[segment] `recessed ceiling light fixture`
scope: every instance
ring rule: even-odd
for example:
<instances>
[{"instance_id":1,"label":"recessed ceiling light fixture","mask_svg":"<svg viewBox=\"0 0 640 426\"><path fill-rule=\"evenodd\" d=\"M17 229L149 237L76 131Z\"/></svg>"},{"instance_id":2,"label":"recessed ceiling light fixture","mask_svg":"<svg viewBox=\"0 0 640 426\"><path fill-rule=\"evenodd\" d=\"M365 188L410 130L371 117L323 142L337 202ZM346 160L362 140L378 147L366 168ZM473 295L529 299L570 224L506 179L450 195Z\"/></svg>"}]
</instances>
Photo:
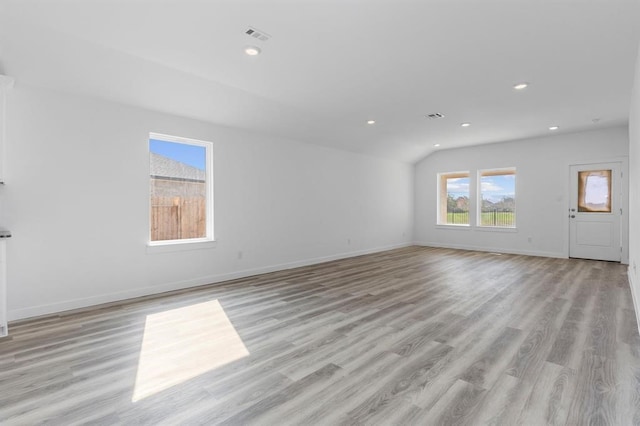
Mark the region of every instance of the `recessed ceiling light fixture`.
<instances>
[{"instance_id":1,"label":"recessed ceiling light fixture","mask_svg":"<svg viewBox=\"0 0 640 426\"><path fill-rule=\"evenodd\" d=\"M256 56L260 54L261 53L261 49L255 46L246 46L244 50L245 53L250 56Z\"/></svg>"},{"instance_id":2,"label":"recessed ceiling light fixture","mask_svg":"<svg viewBox=\"0 0 640 426\"><path fill-rule=\"evenodd\" d=\"M367 124L372 125L376 123L376 121L374 120L369 120L368 119Z\"/></svg>"},{"instance_id":3,"label":"recessed ceiling light fixture","mask_svg":"<svg viewBox=\"0 0 640 426\"><path fill-rule=\"evenodd\" d=\"M436 147L440 147L440 145L441 144L437 143L432 146Z\"/></svg>"},{"instance_id":4,"label":"recessed ceiling light fixture","mask_svg":"<svg viewBox=\"0 0 640 426\"><path fill-rule=\"evenodd\" d=\"M461 127L469 127L471 124L467 122L463 123L461 123Z\"/></svg>"},{"instance_id":5,"label":"recessed ceiling light fixture","mask_svg":"<svg viewBox=\"0 0 640 426\"><path fill-rule=\"evenodd\" d=\"M549 130L554 131L559 129L559 126L555 125L554 126L550 126L549 129Z\"/></svg>"},{"instance_id":6,"label":"recessed ceiling light fixture","mask_svg":"<svg viewBox=\"0 0 640 426\"><path fill-rule=\"evenodd\" d=\"M525 82L521 82L521 83L516 84L512 87L517 90L522 90L527 88L529 84L530 83Z\"/></svg>"}]
</instances>

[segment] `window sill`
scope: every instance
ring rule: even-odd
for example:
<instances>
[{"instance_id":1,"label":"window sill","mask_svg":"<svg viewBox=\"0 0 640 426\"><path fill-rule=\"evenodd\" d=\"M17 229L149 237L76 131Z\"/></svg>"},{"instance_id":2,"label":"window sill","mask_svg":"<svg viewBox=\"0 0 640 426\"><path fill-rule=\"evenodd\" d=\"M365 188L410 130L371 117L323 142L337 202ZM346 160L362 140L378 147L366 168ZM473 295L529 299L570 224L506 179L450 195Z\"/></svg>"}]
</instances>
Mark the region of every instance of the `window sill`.
<instances>
[{"instance_id":1,"label":"window sill","mask_svg":"<svg viewBox=\"0 0 640 426\"><path fill-rule=\"evenodd\" d=\"M193 240L182 240L184 241L177 240L158 242L148 242L146 249L147 254L173 252L194 250L209 249L217 247L217 241L208 239L195 239Z\"/></svg>"},{"instance_id":2,"label":"window sill","mask_svg":"<svg viewBox=\"0 0 640 426\"><path fill-rule=\"evenodd\" d=\"M461 224L458 225L454 224L436 224L436 229L442 229L463 230L467 230L467 231L471 229L471 225Z\"/></svg>"},{"instance_id":3,"label":"window sill","mask_svg":"<svg viewBox=\"0 0 640 426\"><path fill-rule=\"evenodd\" d=\"M486 232L502 232L513 233L518 232L517 228L513 227L504 227L482 226L477 226L479 227L474 228L479 231Z\"/></svg>"}]
</instances>

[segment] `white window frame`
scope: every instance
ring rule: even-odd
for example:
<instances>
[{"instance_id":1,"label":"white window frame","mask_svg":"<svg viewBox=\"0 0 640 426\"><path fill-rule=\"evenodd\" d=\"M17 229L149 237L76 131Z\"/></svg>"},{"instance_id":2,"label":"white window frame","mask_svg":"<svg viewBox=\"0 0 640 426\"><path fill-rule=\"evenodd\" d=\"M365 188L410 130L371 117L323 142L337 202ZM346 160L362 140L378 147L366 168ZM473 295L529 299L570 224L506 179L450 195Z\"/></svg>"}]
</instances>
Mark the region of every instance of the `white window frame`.
<instances>
[{"instance_id":1,"label":"white window frame","mask_svg":"<svg viewBox=\"0 0 640 426\"><path fill-rule=\"evenodd\" d=\"M437 174L437 212L436 225L446 227L460 227L467 228L471 227L471 220L472 216L469 210L469 224L455 224L447 223L445 219L443 222L443 211L446 219L446 205L442 207L442 201L443 189L446 194L446 180L450 178L461 178L465 177L469 179L469 183L470 185L468 195L470 204L469 209L471 210L471 201L472 197L471 188L471 171L459 171L455 172L442 172Z\"/></svg>"},{"instance_id":2,"label":"white window frame","mask_svg":"<svg viewBox=\"0 0 640 426\"><path fill-rule=\"evenodd\" d=\"M213 179L213 143L195 139L150 132L147 141L147 151L150 152L149 144L151 139L161 140L163 141L205 147L206 165L205 169L206 177L205 187L206 203L206 236L201 238L197 238L151 241L151 201L149 196L148 219L147 227L148 233L148 241L147 246L150 248L173 247L177 248L192 249L196 245L201 245L204 247L208 247L215 243L214 222L214 195L213 190L214 186ZM148 171L147 175L150 176L150 163L148 163ZM153 250L156 251L165 251L163 250Z\"/></svg>"},{"instance_id":3,"label":"white window frame","mask_svg":"<svg viewBox=\"0 0 640 426\"><path fill-rule=\"evenodd\" d=\"M518 184L517 171L516 167L506 167L504 168L494 168L477 170L477 205L476 223L478 228L489 230L517 230L517 198L518 190L517 188ZM482 205L483 201L482 186L482 177L487 176L501 176L504 175L515 175L514 198L516 205L516 210L514 213L514 222L513 226L486 225L482 225Z\"/></svg>"}]
</instances>

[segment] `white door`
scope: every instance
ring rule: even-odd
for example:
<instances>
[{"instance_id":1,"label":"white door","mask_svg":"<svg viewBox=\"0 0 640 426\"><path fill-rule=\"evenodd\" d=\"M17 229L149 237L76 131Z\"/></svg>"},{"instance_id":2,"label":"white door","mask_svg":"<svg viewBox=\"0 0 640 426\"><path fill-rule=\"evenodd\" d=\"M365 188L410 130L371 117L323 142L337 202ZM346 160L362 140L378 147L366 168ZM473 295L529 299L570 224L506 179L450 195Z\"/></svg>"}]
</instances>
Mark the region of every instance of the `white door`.
<instances>
[{"instance_id":1,"label":"white door","mask_svg":"<svg viewBox=\"0 0 640 426\"><path fill-rule=\"evenodd\" d=\"M570 189L571 195L569 213L570 236L569 257L621 262L621 231L620 227L621 219L621 163L617 162L606 163L574 165L570 166Z\"/></svg>"}]
</instances>

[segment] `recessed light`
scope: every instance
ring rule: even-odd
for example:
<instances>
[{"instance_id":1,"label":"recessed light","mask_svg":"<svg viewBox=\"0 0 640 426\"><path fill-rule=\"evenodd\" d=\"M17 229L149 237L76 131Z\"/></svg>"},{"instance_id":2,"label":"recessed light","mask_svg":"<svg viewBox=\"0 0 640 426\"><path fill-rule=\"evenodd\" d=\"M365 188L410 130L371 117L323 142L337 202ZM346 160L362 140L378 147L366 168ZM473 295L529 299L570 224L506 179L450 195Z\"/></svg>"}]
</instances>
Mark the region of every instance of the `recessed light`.
<instances>
[{"instance_id":1,"label":"recessed light","mask_svg":"<svg viewBox=\"0 0 640 426\"><path fill-rule=\"evenodd\" d=\"M261 49L255 46L246 46L244 50L245 53L250 56L256 56L260 54L261 53Z\"/></svg>"},{"instance_id":2,"label":"recessed light","mask_svg":"<svg viewBox=\"0 0 640 426\"><path fill-rule=\"evenodd\" d=\"M376 123L375 120L369 120L368 119L367 124L371 125Z\"/></svg>"},{"instance_id":3,"label":"recessed light","mask_svg":"<svg viewBox=\"0 0 640 426\"><path fill-rule=\"evenodd\" d=\"M436 147L440 147L440 145L441 144L437 143L432 146Z\"/></svg>"},{"instance_id":4,"label":"recessed light","mask_svg":"<svg viewBox=\"0 0 640 426\"><path fill-rule=\"evenodd\" d=\"M550 125L549 130L554 131L559 129L559 126L551 126Z\"/></svg>"},{"instance_id":5,"label":"recessed light","mask_svg":"<svg viewBox=\"0 0 640 426\"><path fill-rule=\"evenodd\" d=\"M517 90L522 90L528 87L529 83L524 82L513 85L515 86L512 87Z\"/></svg>"},{"instance_id":6,"label":"recessed light","mask_svg":"<svg viewBox=\"0 0 640 426\"><path fill-rule=\"evenodd\" d=\"M461 127L469 127L471 124L467 122L463 123L461 123Z\"/></svg>"}]
</instances>

